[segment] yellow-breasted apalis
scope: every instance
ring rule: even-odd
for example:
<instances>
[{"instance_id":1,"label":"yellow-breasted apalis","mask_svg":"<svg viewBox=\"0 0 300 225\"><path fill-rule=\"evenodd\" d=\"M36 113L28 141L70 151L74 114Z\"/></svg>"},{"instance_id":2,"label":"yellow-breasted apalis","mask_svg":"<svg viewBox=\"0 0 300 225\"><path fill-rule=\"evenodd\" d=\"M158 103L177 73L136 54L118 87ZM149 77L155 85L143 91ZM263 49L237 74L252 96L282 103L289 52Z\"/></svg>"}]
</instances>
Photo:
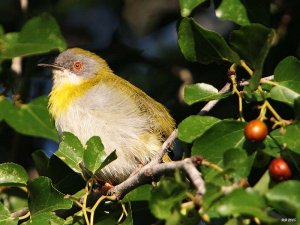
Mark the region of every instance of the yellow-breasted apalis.
<instances>
[{"instance_id":1,"label":"yellow-breasted apalis","mask_svg":"<svg viewBox=\"0 0 300 225\"><path fill-rule=\"evenodd\" d=\"M165 107L150 97L141 90L122 78L114 74L104 59L91 52L78 48L72 48L60 53L53 64L38 64L42 66L50 67L53 72L53 78L54 82L49 101L49 110L55 121L55 125L59 134L66 131L75 134L84 145L88 139L94 136L100 136L103 143L106 154L108 154L115 150L118 158L102 169L97 175L99 179L112 184L116 184L125 180L141 164L146 164L157 155L160 151L162 144L171 133L175 126L175 122L168 112Z\"/></svg>"}]
</instances>

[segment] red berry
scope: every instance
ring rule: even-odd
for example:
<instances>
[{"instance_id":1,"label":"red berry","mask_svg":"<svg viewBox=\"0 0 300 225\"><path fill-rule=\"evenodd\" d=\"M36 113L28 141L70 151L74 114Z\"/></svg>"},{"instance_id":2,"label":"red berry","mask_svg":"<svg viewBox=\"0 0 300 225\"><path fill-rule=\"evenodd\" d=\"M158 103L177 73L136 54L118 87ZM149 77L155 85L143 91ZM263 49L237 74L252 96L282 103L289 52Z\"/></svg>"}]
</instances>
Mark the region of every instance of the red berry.
<instances>
[{"instance_id":1,"label":"red berry","mask_svg":"<svg viewBox=\"0 0 300 225\"><path fill-rule=\"evenodd\" d=\"M266 137L268 133L268 129L264 122L263 122L259 120L252 120L245 126L244 130L244 134L247 140L251 142L258 142L263 141Z\"/></svg>"},{"instance_id":2,"label":"red berry","mask_svg":"<svg viewBox=\"0 0 300 225\"><path fill-rule=\"evenodd\" d=\"M269 173L272 179L276 181L281 181L286 180L290 178L292 174L289 166L285 160L281 158L276 158L274 159L273 159L269 166Z\"/></svg>"}]
</instances>

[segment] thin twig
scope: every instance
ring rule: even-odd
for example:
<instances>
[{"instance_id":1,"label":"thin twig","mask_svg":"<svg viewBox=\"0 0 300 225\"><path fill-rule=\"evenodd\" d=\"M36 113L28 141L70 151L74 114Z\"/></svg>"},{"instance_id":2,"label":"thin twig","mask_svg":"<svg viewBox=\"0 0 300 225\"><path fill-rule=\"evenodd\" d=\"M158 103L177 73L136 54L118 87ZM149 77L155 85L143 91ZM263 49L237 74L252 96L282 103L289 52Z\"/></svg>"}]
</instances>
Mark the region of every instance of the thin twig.
<instances>
[{"instance_id":1,"label":"thin twig","mask_svg":"<svg viewBox=\"0 0 300 225\"><path fill-rule=\"evenodd\" d=\"M274 80L274 75L270 75L272 76L269 76L261 78L260 83L263 83ZM239 86L245 86L249 85L249 80L245 81L243 81L239 83Z\"/></svg>"},{"instance_id":2,"label":"thin twig","mask_svg":"<svg viewBox=\"0 0 300 225\"><path fill-rule=\"evenodd\" d=\"M157 158L153 159L149 164L153 165L154 164L161 163L164 156L167 152L168 150L172 145L177 137L178 133L178 130L176 129L174 129L170 136L169 136L163 144L161 148L160 152Z\"/></svg>"}]
</instances>

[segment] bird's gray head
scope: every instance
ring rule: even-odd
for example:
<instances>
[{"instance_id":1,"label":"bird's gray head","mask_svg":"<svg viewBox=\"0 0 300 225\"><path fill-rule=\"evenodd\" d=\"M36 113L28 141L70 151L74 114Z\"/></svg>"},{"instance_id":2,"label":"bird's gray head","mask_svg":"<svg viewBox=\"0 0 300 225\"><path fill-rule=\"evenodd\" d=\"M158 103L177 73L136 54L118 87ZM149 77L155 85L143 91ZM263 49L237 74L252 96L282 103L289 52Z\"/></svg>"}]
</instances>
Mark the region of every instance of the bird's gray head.
<instances>
[{"instance_id":1,"label":"bird's gray head","mask_svg":"<svg viewBox=\"0 0 300 225\"><path fill-rule=\"evenodd\" d=\"M101 74L102 71L106 71L110 70L106 62L102 58L91 52L78 48L72 48L66 50L58 55L53 64L39 64L39 66L43 66L52 68L53 70L57 70L66 74L71 74L75 75L79 78L84 79L91 79L97 75Z\"/></svg>"}]
</instances>

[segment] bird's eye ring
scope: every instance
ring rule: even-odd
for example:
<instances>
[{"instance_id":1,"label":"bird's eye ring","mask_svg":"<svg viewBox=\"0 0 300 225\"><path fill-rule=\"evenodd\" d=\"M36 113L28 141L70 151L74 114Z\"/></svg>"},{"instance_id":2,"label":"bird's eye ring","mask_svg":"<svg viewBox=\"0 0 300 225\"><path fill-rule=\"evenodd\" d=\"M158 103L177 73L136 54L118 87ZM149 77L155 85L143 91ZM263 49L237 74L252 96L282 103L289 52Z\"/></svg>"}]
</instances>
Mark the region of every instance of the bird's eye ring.
<instances>
[{"instance_id":1,"label":"bird's eye ring","mask_svg":"<svg viewBox=\"0 0 300 225\"><path fill-rule=\"evenodd\" d=\"M74 62L73 66L74 70L79 71L81 70L83 66L82 62L78 61L77 61L75 62Z\"/></svg>"}]
</instances>

